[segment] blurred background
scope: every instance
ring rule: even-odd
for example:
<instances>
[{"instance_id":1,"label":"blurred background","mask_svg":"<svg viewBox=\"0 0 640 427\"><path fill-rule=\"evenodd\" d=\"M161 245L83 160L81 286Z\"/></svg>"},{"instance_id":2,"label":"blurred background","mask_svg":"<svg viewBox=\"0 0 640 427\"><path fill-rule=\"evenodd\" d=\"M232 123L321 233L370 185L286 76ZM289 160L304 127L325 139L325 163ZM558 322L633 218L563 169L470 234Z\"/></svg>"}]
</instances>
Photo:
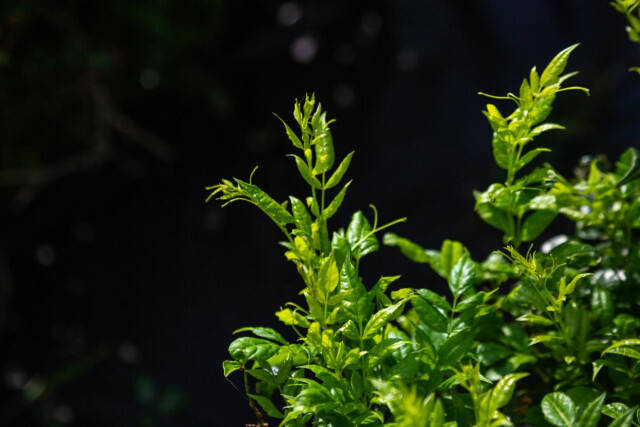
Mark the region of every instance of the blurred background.
<instances>
[{"instance_id":1,"label":"blurred background","mask_svg":"<svg viewBox=\"0 0 640 427\"><path fill-rule=\"evenodd\" d=\"M233 176L247 178L254 165L261 165L253 180L278 200L306 193L292 161L284 156L292 150L273 111L291 121L292 101L312 91L337 121L332 129L338 158L356 149L349 175L355 182L332 227L346 225L352 212L375 202L383 221L406 215L409 221L393 231L434 249L447 237L463 241L478 261L501 246L500 235L474 216L472 191L504 177L493 163L490 147L491 129L480 112L486 102L476 91L500 94L516 90L534 63L541 70L555 53L574 42L583 42L570 61L569 70L582 70L572 82L592 88L591 98L577 92L560 95L551 119L569 128L538 138L554 150L543 157L569 177L583 155L607 154L613 161L628 145L639 145L640 78L626 69L640 63L640 51L625 38L624 21L605 1L366 1L254 1L232 0L60 2L6 0L0 11L0 426L234 426L255 421L241 393L241 378L224 381L221 365L234 329L249 325L278 326L273 313L287 300L296 300L300 284L293 265L284 261L278 230L252 206L205 204L205 186ZM392 248L384 248L362 264L366 284L381 275L403 274L402 286L439 287L438 279L423 266L410 264ZM550 233L564 231L568 224L558 219ZM503 112L514 106L498 101Z\"/></svg>"}]
</instances>

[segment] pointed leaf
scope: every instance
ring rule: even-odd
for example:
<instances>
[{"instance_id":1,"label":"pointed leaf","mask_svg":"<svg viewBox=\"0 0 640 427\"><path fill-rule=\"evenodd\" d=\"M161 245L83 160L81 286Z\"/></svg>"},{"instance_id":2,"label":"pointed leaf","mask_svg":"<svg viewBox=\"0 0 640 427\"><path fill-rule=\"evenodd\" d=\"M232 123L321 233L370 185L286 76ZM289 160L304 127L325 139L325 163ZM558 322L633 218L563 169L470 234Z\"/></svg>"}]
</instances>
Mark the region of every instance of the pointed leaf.
<instances>
[{"instance_id":1,"label":"pointed leaf","mask_svg":"<svg viewBox=\"0 0 640 427\"><path fill-rule=\"evenodd\" d=\"M305 181L311 186L316 189L322 189L321 182L316 178L307 164L303 159L298 156L294 154L290 154L289 156L294 158L297 167L300 174Z\"/></svg>"},{"instance_id":2,"label":"pointed leaf","mask_svg":"<svg viewBox=\"0 0 640 427\"><path fill-rule=\"evenodd\" d=\"M238 333L243 332L249 331L256 335L260 337L269 339L280 343L285 345L289 343L282 337L280 333L271 328L265 327L244 327L239 329L238 329L233 332L234 335Z\"/></svg>"},{"instance_id":3,"label":"pointed leaf","mask_svg":"<svg viewBox=\"0 0 640 427\"><path fill-rule=\"evenodd\" d=\"M542 401L541 407L546 420L555 426L560 427L573 427L575 422L576 414L576 409L575 405L569 396L561 392L555 392L546 395Z\"/></svg>"},{"instance_id":4,"label":"pointed leaf","mask_svg":"<svg viewBox=\"0 0 640 427\"><path fill-rule=\"evenodd\" d=\"M376 335L379 331L386 323L395 319L402 313L406 300L402 300L400 301L373 314L373 315L367 323L364 329L362 339L369 339Z\"/></svg>"},{"instance_id":5,"label":"pointed leaf","mask_svg":"<svg viewBox=\"0 0 640 427\"><path fill-rule=\"evenodd\" d=\"M509 403L515 390L516 382L521 379L529 375L528 373L515 373L513 374L508 374L502 377L494 387L492 391L490 400L491 404L492 412L504 406Z\"/></svg>"},{"instance_id":6,"label":"pointed leaf","mask_svg":"<svg viewBox=\"0 0 640 427\"><path fill-rule=\"evenodd\" d=\"M350 223L347 229L347 238L351 246L352 253L356 259L359 259L365 255L378 250L379 246L377 239L372 232L372 229L368 221L360 210L353 215Z\"/></svg>"},{"instance_id":7,"label":"pointed leaf","mask_svg":"<svg viewBox=\"0 0 640 427\"><path fill-rule=\"evenodd\" d=\"M609 423L609 427L628 427L632 425L633 419L634 414L637 408L635 407L629 409L625 412L619 416L610 424Z\"/></svg>"},{"instance_id":8,"label":"pointed leaf","mask_svg":"<svg viewBox=\"0 0 640 427\"><path fill-rule=\"evenodd\" d=\"M296 148L303 149L303 145L299 138L298 138L294 132L283 119L278 116L277 114L273 113L275 117L276 117L281 121L285 128L285 131L288 137L292 143Z\"/></svg>"},{"instance_id":9,"label":"pointed leaf","mask_svg":"<svg viewBox=\"0 0 640 427\"><path fill-rule=\"evenodd\" d=\"M574 45L567 47L556 55L547 66L540 77L540 86L543 87L549 86L557 83L566 66L571 52L580 44L574 44Z\"/></svg>"},{"instance_id":10,"label":"pointed leaf","mask_svg":"<svg viewBox=\"0 0 640 427\"><path fill-rule=\"evenodd\" d=\"M589 403L580 416L578 423L578 427L597 427L599 420L601 416L601 412L604 405L604 401L607 393L602 393L601 395Z\"/></svg>"},{"instance_id":11,"label":"pointed leaf","mask_svg":"<svg viewBox=\"0 0 640 427\"><path fill-rule=\"evenodd\" d=\"M238 185L250 200L274 221L279 224L284 225L295 222L292 215L280 204L263 191L258 186L236 179L235 180Z\"/></svg>"},{"instance_id":12,"label":"pointed leaf","mask_svg":"<svg viewBox=\"0 0 640 427\"><path fill-rule=\"evenodd\" d=\"M346 192L352 181L348 181L330 203L328 206L327 205L322 213L325 219L331 218L335 214L342 203L346 194Z\"/></svg>"},{"instance_id":13,"label":"pointed leaf","mask_svg":"<svg viewBox=\"0 0 640 427\"><path fill-rule=\"evenodd\" d=\"M325 189L329 189L337 185L340 181L347 170L349 166L354 153L353 150L344 158L340 164L333 173L325 185Z\"/></svg>"},{"instance_id":14,"label":"pointed leaf","mask_svg":"<svg viewBox=\"0 0 640 427\"><path fill-rule=\"evenodd\" d=\"M255 400L268 416L279 419L284 418L284 414L279 410L276 407L270 399L266 397L259 395L251 394L247 394L251 399Z\"/></svg>"},{"instance_id":15,"label":"pointed leaf","mask_svg":"<svg viewBox=\"0 0 640 427\"><path fill-rule=\"evenodd\" d=\"M451 271L451 276L449 282L449 287L452 293L456 297L458 297L473 286L476 275L476 266L474 261L467 255L463 255L455 264Z\"/></svg>"}]
</instances>

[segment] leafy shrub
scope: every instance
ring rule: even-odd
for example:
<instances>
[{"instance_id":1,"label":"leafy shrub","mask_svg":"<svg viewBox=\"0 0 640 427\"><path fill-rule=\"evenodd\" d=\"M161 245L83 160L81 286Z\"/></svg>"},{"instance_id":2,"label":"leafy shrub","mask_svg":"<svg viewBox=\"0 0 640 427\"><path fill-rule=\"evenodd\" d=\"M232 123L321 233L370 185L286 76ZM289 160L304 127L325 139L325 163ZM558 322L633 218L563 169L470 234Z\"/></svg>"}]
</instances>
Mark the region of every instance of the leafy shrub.
<instances>
[{"instance_id":1,"label":"leafy shrub","mask_svg":"<svg viewBox=\"0 0 640 427\"><path fill-rule=\"evenodd\" d=\"M603 159L594 159L578 168L575 178L565 178L548 163L531 167L548 148L531 146L539 134L564 127L547 121L556 96L567 90L589 91L579 86L563 86L575 73L563 74L574 45L558 53L540 74L534 66L516 94L488 97L515 102L516 108L507 115L490 103L484 112L494 132L492 143L494 160L507 174L504 182L490 184L484 192L476 192L476 212L488 224L503 232L505 247L479 262L460 242L445 240L439 250L425 249L409 239L388 232L382 243L396 247L413 262L427 264L448 282L449 293L442 296L428 289L393 288L399 276L381 276L375 284L365 285L359 274L360 260L379 249L378 233L405 218L380 225L375 207L369 219L362 211L355 212L346 228L330 229L329 223L343 201L351 182L342 183L354 152L336 163L330 127L331 121L312 95L295 104L293 114L299 133L282 120L288 139L300 153L291 155L302 178L309 186L309 196L278 203L250 180L226 180L207 189L225 205L235 201L247 201L262 210L284 234L285 258L294 263L302 279L305 305L289 302L275 315L297 335L297 342L287 342L278 331L264 327L245 327L234 332L254 334L234 339L229 348L231 359L223 362L224 376L240 371L251 406L262 424L265 414L287 425L492 426L523 423L560 426L637 425L640 421L640 308L640 167L637 149L627 149L611 169ZM560 214L575 223L574 234L556 236L534 251L532 243ZM630 18L638 2L618 1L616 7Z\"/></svg>"}]
</instances>

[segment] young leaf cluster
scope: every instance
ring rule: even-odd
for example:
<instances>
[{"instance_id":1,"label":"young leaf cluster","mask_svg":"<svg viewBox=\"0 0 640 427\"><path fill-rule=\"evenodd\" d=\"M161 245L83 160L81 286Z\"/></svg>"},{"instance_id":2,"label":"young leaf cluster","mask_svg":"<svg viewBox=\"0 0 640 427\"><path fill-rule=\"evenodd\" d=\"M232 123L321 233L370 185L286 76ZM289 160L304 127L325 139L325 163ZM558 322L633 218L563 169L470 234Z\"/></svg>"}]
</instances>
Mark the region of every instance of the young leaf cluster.
<instances>
[{"instance_id":1,"label":"young leaf cluster","mask_svg":"<svg viewBox=\"0 0 640 427\"><path fill-rule=\"evenodd\" d=\"M640 0L616 0L610 3L617 11L625 16L629 24L626 28L626 30L630 40L640 44L640 7ZM640 74L640 67L632 67L629 71L634 71Z\"/></svg>"}]
</instances>

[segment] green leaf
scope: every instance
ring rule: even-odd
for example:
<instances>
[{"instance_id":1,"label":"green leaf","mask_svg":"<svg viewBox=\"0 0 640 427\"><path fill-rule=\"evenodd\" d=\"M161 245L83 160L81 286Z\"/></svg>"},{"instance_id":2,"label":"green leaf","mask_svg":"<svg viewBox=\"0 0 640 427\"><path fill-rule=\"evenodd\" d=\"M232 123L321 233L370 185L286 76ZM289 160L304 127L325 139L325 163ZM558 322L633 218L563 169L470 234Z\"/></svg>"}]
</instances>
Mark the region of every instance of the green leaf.
<instances>
[{"instance_id":1,"label":"green leaf","mask_svg":"<svg viewBox=\"0 0 640 427\"><path fill-rule=\"evenodd\" d=\"M351 221L347 229L347 239L350 243L352 252L355 258L359 259L365 255L378 250L379 246L377 239L372 232L372 229L368 221L361 211L357 211L352 217Z\"/></svg>"},{"instance_id":2,"label":"green leaf","mask_svg":"<svg viewBox=\"0 0 640 427\"><path fill-rule=\"evenodd\" d=\"M342 203L346 194L347 189L351 185L352 181L348 181L334 198L327 207L326 206L322 214L325 219L329 219L335 214Z\"/></svg>"},{"instance_id":3,"label":"green leaf","mask_svg":"<svg viewBox=\"0 0 640 427\"><path fill-rule=\"evenodd\" d=\"M327 127L322 133L314 138L315 144L316 163L313 170L314 174L321 174L331 169L334 163L334 158L335 158L333 142L331 133Z\"/></svg>"},{"instance_id":4,"label":"green leaf","mask_svg":"<svg viewBox=\"0 0 640 427\"><path fill-rule=\"evenodd\" d=\"M464 328L449 335L442 344L438 350L438 356L441 364L448 366L456 366L459 359L467 354L471 350L473 343L473 335L469 329L470 328Z\"/></svg>"},{"instance_id":5,"label":"green leaf","mask_svg":"<svg viewBox=\"0 0 640 427\"><path fill-rule=\"evenodd\" d=\"M538 237L551 223L555 219L557 212L549 210L538 210L529 215L524 221L522 225L520 238L522 242L526 242L531 241Z\"/></svg>"},{"instance_id":6,"label":"green leaf","mask_svg":"<svg viewBox=\"0 0 640 427\"><path fill-rule=\"evenodd\" d=\"M636 346L640 346L640 339L636 338L632 338L630 339L626 339L614 341L611 345L604 350L602 352L602 356L613 351L613 350L618 349L622 347Z\"/></svg>"},{"instance_id":7,"label":"green leaf","mask_svg":"<svg viewBox=\"0 0 640 427\"><path fill-rule=\"evenodd\" d=\"M623 157L627 156L629 165L624 174L620 180L617 184L617 188L640 177L640 162L637 149L631 148L624 153Z\"/></svg>"},{"instance_id":8,"label":"green leaf","mask_svg":"<svg viewBox=\"0 0 640 427\"><path fill-rule=\"evenodd\" d=\"M296 163L299 172L303 179L311 186L316 189L322 189L322 185L320 181L314 175L307 164L303 159L298 156L294 154L290 154L289 157L293 157Z\"/></svg>"},{"instance_id":9,"label":"green leaf","mask_svg":"<svg viewBox=\"0 0 640 427\"><path fill-rule=\"evenodd\" d=\"M554 130L556 129L563 130L566 128L563 126L558 124L552 123L544 123L533 128L529 134L529 137L533 138L541 134L550 130ZM547 151L551 150L545 149L543 150Z\"/></svg>"},{"instance_id":10,"label":"green leaf","mask_svg":"<svg viewBox=\"0 0 640 427\"><path fill-rule=\"evenodd\" d=\"M438 332L447 332L448 322L447 317L444 315L423 297L416 295L411 300L413 307L420 317L421 321L430 328Z\"/></svg>"},{"instance_id":11,"label":"green leaf","mask_svg":"<svg viewBox=\"0 0 640 427\"><path fill-rule=\"evenodd\" d=\"M487 104L486 109L483 113L488 119L493 130L496 131L501 128L507 126L507 121L503 117L500 112L495 105L491 104Z\"/></svg>"},{"instance_id":12,"label":"green leaf","mask_svg":"<svg viewBox=\"0 0 640 427\"><path fill-rule=\"evenodd\" d=\"M229 352L233 359L243 362L250 360L263 361L271 357L278 351L279 345L265 339L249 337L241 337L232 342L229 347Z\"/></svg>"},{"instance_id":13,"label":"green leaf","mask_svg":"<svg viewBox=\"0 0 640 427\"><path fill-rule=\"evenodd\" d=\"M340 164L333 173L332 175L326 183L324 188L329 189L337 185L340 181L347 170L349 166L354 153L353 150L344 158Z\"/></svg>"},{"instance_id":14,"label":"green leaf","mask_svg":"<svg viewBox=\"0 0 640 427\"><path fill-rule=\"evenodd\" d=\"M235 179L238 185L249 200L253 203L278 224L285 225L294 222L293 218L289 212L281 205L255 185L247 183L238 179Z\"/></svg>"},{"instance_id":15,"label":"green leaf","mask_svg":"<svg viewBox=\"0 0 640 427\"><path fill-rule=\"evenodd\" d=\"M496 410L504 406L509 403L515 390L515 386L517 381L529 375L528 373L516 373L503 376L492 390L490 399L492 410Z\"/></svg>"},{"instance_id":16,"label":"green leaf","mask_svg":"<svg viewBox=\"0 0 640 427\"><path fill-rule=\"evenodd\" d=\"M288 137L293 144L296 148L303 149L303 145L301 141L299 139L294 132L283 119L278 116L277 114L273 113L275 117L276 117L281 121L285 128L285 131Z\"/></svg>"},{"instance_id":17,"label":"green leaf","mask_svg":"<svg viewBox=\"0 0 640 427\"><path fill-rule=\"evenodd\" d=\"M278 319L286 325L295 326L299 326L307 328L309 327L309 322L306 318L296 311L286 308L275 313Z\"/></svg>"},{"instance_id":18,"label":"green leaf","mask_svg":"<svg viewBox=\"0 0 640 427\"><path fill-rule=\"evenodd\" d=\"M383 243L386 245L399 247L401 253L414 262L419 263L428 263L432 264L436 261L432 251L427 251L419 245L408 239L399 236L393 233L386 233L383 238Z\"/></svg>"},{"instance_id":19,"label":"green leaf","mask_svg":"<svg viewBox=\"0 0 640 427\"><path fill-rule=\"evenodd\" d=\"M503 132L494 132L492 142L492 146L494 158L497 165L502 168L508 170L509 168L510 153L512 149L509 143L505 140L506 134Z\"/></svg>"},{"instance_id":20,"label":"green leaf","mask_svg":"<svg viewBox=\"0 0 640 427\"><path fill-rule=\"evenodd\" d=\"M553 321L543 316L531 313L527 313L515 319L518 321L525 322L536 325L549 326L553 325Z\"/></svg>"},{"instance_id":21,"label":"green leaf","mask_svg":"<svg viewBox=\"0 0 640 427\"><path fill-rule=\"evenodd\" d=\"M477 344L476 351L479 361L486 365L490 365L496 362L504 359L513 354L513 350L503 345L497 343L489 342L482 342Z\"/></svg>"},{"instance_id":22,"label":"green leaf","mask_svg":"<svg viewBox=\"0 0 640 427\"><path fill-rule=\"evenodd\" d=\"M561 392L556 392L545 395L542 400L541 407L546 420L556 427L573 427L575 423L576 413L576 408L569 396Z\"/></svg>"},{"instance_id":23,"label":"green leaf","mask_svg":"<svg viewBox=\"0 0 640 427\"><path fill-rule=\"evenodd\" d=\"M275 341L280 343L284 345L289 344L278 332L271 328L265 327L244 327L239 329L238 329L233 332L234 335L238 333L243 332L249 331L257 336Z\"/></svg>"},{"instance_id":24,"label":"green leaf","mask_svg":"<svg viewBox=\"0 0 640 427\"><path fill-rule=\"evenodd\" d=\"M298 199L290 195L291 207L296 227L302 231L304 235L311 239L312 235L311 226L312 220L310 215L304 203Z\"/></svg>"},{"instance_id":25,"label":"green leaf","mask_svg":"<svg viewBox=\"0 0 640 427\"><path fill-rule=\"evenodd\" d=\"M284 418L284 414L279 410L276 407L269 398L259 395L251 394L247 394L250 398L256 401L265 412L268 416L279 419Z\"/></svg>"},{"instance_id":26,"label":"green leaf","mask_svg":"<svg viewBox=\"0 0 640 427\"><path fill-rule=\"evenodd\" d=\"M589 403L580 416L578 423L578 427L597 427L599 420L601 416L601 412L604 405L604 401L607 393L602 393L601 395Z\"/></svg>"},{"instance_id":27,"label":"green leaf","mask_svg":"<svg viewBox=\"0 0 640 427\"><path fill-rule=\"evenodd\" d=\"M371 338L377 334L378 332L386 323L395 319L402 313L406 300L402 300L373 314L366 325L362 336L362 340Z\"/></svg>"},{"instance_id":28,"label":"green leaf","mask_svg":"<svg viewBox=\"0 0 640 427\"><path fill-rule=\"evenodd\" d=\"M602 413L614 419L619 417L629 410L629 406L621 402L616 402L605 405L602 411Z\"/></svg>"},{"instance_id":29,"label":"green leaf","mask_svg":"<svg viewBox=\"0 0 640 427\"><path fill-rule=\"evenodd\" d=\"M243 368L243 365L239 362L235 360L226 360L224 361L223 362L223 368L224 376L227 377L233 372L239 370Z\"/></svg>"},{"instance_id":30,"label":"green leaf","mask_svg":"<svg viewBox=\"0 0 640 427\"><path fill-rule=\"evenodd\" d=\"M325 302L328 300L328 296L334 291L338 284L339 280L339 273L333 252L331 252L329 256L323 259L322 263L319 270L317 280L317 284L320 296L320 302Z\"/></svg>"},{"instance_id":31,"label":"green leaf","mask_svg":"<svg viewBox=\"0 0 640 427\"><path fill-rule=\"evenodd\" d=\"M460 259L463 256L468 253L467 249L458 241L444 240L440 250L439 266L433 266L437 273L449 281L452 269Z\"/></svg>"},{"instance_id":32,"label":"green leaf","mask_svg":"<svg viewBox=\"0 0 640 427\"><path fill-rule=\"evenodd\" d=\"M628 427L632 424L633 420L634 412L636 411L636 407L634 407L629 409L625 412L616 418L608 427Z\"/></svg>"},{"instance_id":33,"label":"green leaf","mask_svg":"<svg viewBox=\"0 0 640 427\"><path fill-rule=\"evenodd\" d=\"M447 312L451 311L451 307L447 300L438 294L428 289L417 289L416 292L423 298L429 302L435 307L446 313Z\"/></svg>"},{"instance_id":34,"label":"green leaf","mask_svg":"<svg viewBox=\"0 0 640 427\"><path fill-rule=\"evenodd\" d=\"M547 66L541 75L540 80L540 87L546 87L552 85L558 82L561 75L566 67L570 54L580 44L574 44L574 45L567 47L556 55Z\"/></svg>"},{"instance_id":35,"label":"green leaf","mask_svg":"<svg viewBox=\"0 0 640 427\"><path fill-rule=\"evenodd\" d=\"M529 163L533 160L541 153L545 152L549 152L552 150L545 148L536 148L529 151L520 158L515 169L518 170L520 169Z\"/></svg>"},{"instance_id":36,"label":"green leaf","mask_svg":"<svg viewBox=\"0 0 640 427\"><path fill-rule=\"evenodd\" d=\"M472 287L474 283L476 275L476 269L475 262L467 255L461 256L452 268L449 283L449 287L452 293L456 298L463 294L464 292Z\"/></svg>"}]
</instances>

